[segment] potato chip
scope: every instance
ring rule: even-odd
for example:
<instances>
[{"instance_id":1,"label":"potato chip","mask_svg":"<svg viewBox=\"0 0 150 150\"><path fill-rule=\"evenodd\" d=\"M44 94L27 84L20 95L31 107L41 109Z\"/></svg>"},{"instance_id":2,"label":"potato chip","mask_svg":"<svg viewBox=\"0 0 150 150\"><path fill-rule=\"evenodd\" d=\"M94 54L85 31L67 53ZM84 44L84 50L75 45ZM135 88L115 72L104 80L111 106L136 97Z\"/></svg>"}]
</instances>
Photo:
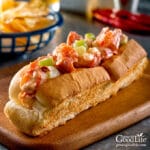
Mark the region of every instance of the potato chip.
<instances>
[{"instance_id":1,"label":"potato chip","mask_svg":"<svg viewBox=\"0 0 150 150\"><path fill-rule=\"evenodd\" d=\"M0 5L1 9L0 7L1 12L11 8L15 7L15 1L13 0L0 0Z\"/></svg>"},{"instance_id":2,"label":"potato chip","mask_svg":"<svg viewBox=\"0 0 150 150\"><path fill-rule=\"evenodd\" d=\"M35 19L31 18L25 18L24 20L27 27L28 28L33 31L36 30L47 27L48 25L49 27L49 25L54 23L54 20L48 19L44 17L41 17L37 18L33 18Z\"/></svg>"},{"instance_id":3,"label":"potato chip","mask_svg":"<svg viewBox=\"0 0 150 150\"><path fill-rule=\"evenodd\" d=\"M28 29L25 24L24 21L24 19L16 19L18 18L15 19L10 23L9 24L15 31L20 32L27 32L28 30Z\"/></svg>"}]
</instances>

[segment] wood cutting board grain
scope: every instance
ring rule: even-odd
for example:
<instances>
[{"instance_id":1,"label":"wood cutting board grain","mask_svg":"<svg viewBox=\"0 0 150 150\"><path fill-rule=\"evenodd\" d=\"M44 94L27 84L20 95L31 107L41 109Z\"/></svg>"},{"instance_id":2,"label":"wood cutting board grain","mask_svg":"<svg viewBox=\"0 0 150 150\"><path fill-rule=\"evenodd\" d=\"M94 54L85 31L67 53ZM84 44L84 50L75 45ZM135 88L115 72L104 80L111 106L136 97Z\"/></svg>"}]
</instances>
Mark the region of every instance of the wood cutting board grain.
<instances>
[{"instance_id":1,"label":"wood cutting board grain","mask_svg":"<svg viewBox=\"0 0 150 150\"><path fill-rule=\"evenodd\" d=\"M104 102L101 103L95 107L83 112L78 115L73 119L69 121L63 126L55 128L46 135L42 137L31 137L27 136L16 129L14 125L6 118L3 112L4 106L8 99L8 89L9 83L12 77L12 74L16 72L21 66L17 65L13 67L13 72L8 69L1 70L0 74L5 74L5 76L0 75L0 143L4 144L10 149L37 149L35 150L42 149L42 150L49 149L53 149L58 150L65 149L69 150L76 149L83 147L94 142L112 134L123 129L149 116L150 116L150 64L149 66L142 78L141 78L128 87L124 89L119 91L117 95L112 97Z\"/></svg>"}]
</instances>

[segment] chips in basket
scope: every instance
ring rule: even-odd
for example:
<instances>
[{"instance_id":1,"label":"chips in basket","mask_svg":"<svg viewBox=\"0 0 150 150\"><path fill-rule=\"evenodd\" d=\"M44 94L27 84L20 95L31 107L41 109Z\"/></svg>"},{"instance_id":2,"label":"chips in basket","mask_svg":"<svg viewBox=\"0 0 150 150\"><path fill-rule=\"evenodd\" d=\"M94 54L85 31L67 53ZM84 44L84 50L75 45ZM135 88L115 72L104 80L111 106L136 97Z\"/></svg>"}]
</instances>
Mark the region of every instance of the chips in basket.
<instances>
[{"instance_id":1,"label":"chips in basket","mask_svg":"<svg viewBox=\"0 0 150 150\"><path fill-rule=\"evenodd\" d=\"M49 17L47 17L49 13L49 7L48 7L51 0L31 0L28 2L24 1L6 0L2 0L0 6L0 31L3 33L13 33L28 32L38 30L49 26L55 23L55 21L53 18ZM20 43L25 43L27 39L23 38L21 38L17 40L18 45L22 44ZM31 41L35 42L39 40L38 37L34 37ZM46 34L45 37L46 39Z\"/></svg>"}]
</instances>

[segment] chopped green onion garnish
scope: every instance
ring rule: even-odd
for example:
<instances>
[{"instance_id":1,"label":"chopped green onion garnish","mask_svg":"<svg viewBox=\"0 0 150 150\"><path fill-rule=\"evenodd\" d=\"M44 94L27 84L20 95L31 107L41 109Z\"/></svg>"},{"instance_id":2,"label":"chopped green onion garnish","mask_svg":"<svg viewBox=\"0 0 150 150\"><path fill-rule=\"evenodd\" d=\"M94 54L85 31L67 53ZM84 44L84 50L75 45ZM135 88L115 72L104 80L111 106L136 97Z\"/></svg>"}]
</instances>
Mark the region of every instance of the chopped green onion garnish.
<instances>
[{"instance_id":1,"label":"chopped green onion garnish","mask_svg":"<svg viewBox=\"0 0 150 150\"><path fill-rule=\"evenodd\" d=\"M76 40L73 45L74 48L77 52L79 56L82 56L86 51L88 46L87 45L86 41L83 39L79 40Z\"/></svg>"},{"instance_id":2,"label":"chopped green onion garnish","mask_svg":"<svg viewBox=\"0 0 150 150\"><path fill-rule=\"evenodd\" d=\"M85 39L90 39L95 40L95 35L92 33L86 33L85 35Z\"/></svg>"},{"instance_id":3,"label":"chopped green onion garnish","mask_svg":"<svg viewBox=\"0 0 150 150\"><path fill-rule=\"evenodd\" d=\"M120 45L123 45L127 43L128 41L128 35L127 37L124 33L121 38Z\"/></svg>"},{"instance_id":4,"label":"chopped green onion garnish","mask_svg":"<svg viewBox=\"0 0 150 150\"><path fill-rule=\"evenodd\" d=\"M40 67L47 66L53 66L54 65L54 61L52 57L48 58L46 58L39 61L39 65Z\"/></svg>"},{"instance_id":5,"label":"chopped green onion garnish","mask_svg":"<svg viewBox=\"0 0 150 150\"><path fill-rule=\"evenodd\" d=\"M82 46L87 47L87 44L85 40L81 39L82 40L76 40L73 45L74 49L75 48Z\"/></svg>"},{"instance_id":6,"label":"chopped green onion garnish","mask_svg":"<svg viewBox=\"0 0 150 150\"><path fill-rule=\"evenodd\" d=\"M84 46L79 46L81 47L76 47L75 49L77 52L79 56L83 56L83 55L86 51L86 47Z\"/></svg>"}]
</instances>

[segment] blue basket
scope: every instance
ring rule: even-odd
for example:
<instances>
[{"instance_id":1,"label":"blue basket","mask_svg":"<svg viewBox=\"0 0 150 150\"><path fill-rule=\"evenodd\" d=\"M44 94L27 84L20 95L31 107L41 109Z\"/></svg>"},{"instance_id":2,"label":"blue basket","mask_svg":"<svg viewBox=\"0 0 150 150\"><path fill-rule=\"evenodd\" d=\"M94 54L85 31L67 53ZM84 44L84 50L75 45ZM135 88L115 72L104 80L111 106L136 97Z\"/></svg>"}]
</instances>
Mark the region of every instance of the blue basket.
<instances>
[{"instance_id":1,"label":"blue basket","mask_svg":"<svg viewBox=\"0 0 150 150\"><path fill-rule=\"evenodd\" d=\"M22 54L26 52L32 52L40 49L44 47L50 42L54 35L57 28L61 26L63 24L63 20L62 15L58 12L53 12L48 15L48 16L52 16L55 20L55 23L52 25L48 27L38 30L30 32L14 33L0 33L0 56L7 55L17 55ZM18 45L17 40L19 40L20 39L25 39L25 42ZM34 44L33 39L34 38L35 38L36 36L36 41Z\"/></svg>"}]
</instances>

